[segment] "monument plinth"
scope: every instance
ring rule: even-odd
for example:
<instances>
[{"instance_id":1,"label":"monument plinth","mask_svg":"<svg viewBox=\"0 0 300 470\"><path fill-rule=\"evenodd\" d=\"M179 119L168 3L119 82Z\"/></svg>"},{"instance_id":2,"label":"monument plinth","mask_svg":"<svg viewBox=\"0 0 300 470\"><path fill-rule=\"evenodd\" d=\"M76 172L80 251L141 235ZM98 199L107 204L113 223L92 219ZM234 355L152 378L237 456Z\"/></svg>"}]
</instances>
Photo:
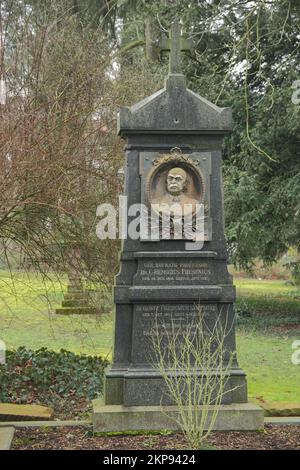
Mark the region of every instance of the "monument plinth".
<instances>
[{"instance_id":1,"label":"monument plinth","mask_svg":"<svg viewBox=\"0 0 300 470\"><path fill-rule=\"evenodd\" d=\"M134 204L143 204L147 207L158 204L167 209L175 202L178 208L188 204L191 218L195 216L196 202L203 205L204 230L202 246L197 250L197 241L193 242L193 225L190 234L177 238L175 223L169 234L165 233L159 222L154 238L150 236L150 227L137 239L126 238L123 242L119 271L114 289L115 309L115 330L113 364L106 373L104 399L94 402L94 431L121 431L133 429L176 429L173 421L160 413L161 404L172 414L176 413L176 407L166 391L164 379L154 367L148 339L154 317L158 316L160 322L170 323L183 329L196 317L198 304L212 324L226 312L227 319L234 325L233 308L235 297L235 288L227 268L227 253L224 232L222 177L221 169L223 137L231 131L231 109L219 108L187 88L185 77L180 72L179 56L171 52L170 72L163 89L129 108L121 108L119 115L118 133L127 140L125 170L125 193L128 199L128 207ZM230 369L229 390L224 397L216 426L219 429L255 429L263 427L263 415L260 408L247 403L246 376L235 359ZM233 326L226 338L226 348L235 354L235 331ZM178 52L181 48L174 26L172 39ZM158 209L158 221L163 217L163 209ZM135 217L128 216L128 225ZM174 221L177 214L173 211Z\"/></svg>"}]
</instances>

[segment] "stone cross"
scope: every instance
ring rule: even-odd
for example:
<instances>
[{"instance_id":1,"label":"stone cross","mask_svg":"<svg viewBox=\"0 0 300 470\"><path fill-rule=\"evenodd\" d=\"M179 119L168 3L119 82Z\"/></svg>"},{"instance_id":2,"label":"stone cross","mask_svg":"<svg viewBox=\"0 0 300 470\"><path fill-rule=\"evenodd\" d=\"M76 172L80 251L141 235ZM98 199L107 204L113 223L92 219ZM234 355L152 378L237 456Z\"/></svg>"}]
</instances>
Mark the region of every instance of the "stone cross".
<instances>
[{"instance_id":1,"label":"stone cross","mask_svg":"<svg viewBox=\"0 0 300 470\"><path fill-rule=\"evenodd\" d=\"M191 40L188 40L181 36L181 25L177 20L172 23L171 28L170 35L168 39L162 39L159 44L161 51L170 51L170 55L169 64L170 74L182 74L181 65L181 51L185 51L192 50L193 44Z\"/></svg>"}]
</instances>

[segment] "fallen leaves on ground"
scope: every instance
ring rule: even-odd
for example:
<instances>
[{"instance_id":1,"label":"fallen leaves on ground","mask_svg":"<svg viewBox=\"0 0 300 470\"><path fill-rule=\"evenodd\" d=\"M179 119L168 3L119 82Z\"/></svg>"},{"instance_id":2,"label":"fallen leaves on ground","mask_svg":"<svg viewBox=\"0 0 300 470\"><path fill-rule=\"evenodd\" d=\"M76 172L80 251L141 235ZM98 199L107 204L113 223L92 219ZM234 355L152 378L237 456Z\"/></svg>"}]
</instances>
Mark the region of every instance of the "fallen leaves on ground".
<instances>
[{"instance_id":1,"label":"fallen leaves on ground","mask_svg":"<svg viewBox=\"0 0 300 470\"><path fill-rule=\"evenodd\" d=\"M155 435L139 435L93 436L92 426L79 426L81 427L33 428L29 428L17 429L13 443L13 449L26 450L42 450L46 449L53 450L63 449L72 450L88 449L93 450L156 450L173 449L186 450L189 448L183 434ZM300 425L266 425L264 431L256 432L214 432L206 443L216 449L226 449L235 450L250 449L265 450L288 449L300 449Z\"/></svg>"}]
</instances>

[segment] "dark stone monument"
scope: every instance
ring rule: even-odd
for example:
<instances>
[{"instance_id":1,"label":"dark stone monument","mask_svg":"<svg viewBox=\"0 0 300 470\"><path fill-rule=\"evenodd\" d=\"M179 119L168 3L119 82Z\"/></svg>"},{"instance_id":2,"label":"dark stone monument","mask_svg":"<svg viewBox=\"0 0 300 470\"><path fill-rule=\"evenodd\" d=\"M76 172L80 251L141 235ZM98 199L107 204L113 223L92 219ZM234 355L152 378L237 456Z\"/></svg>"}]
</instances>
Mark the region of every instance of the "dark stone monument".
<instances>
[{"instance_id":1,"label":"dark stone monument","mask_svg":"<svg viewBox=\"0 0 300 470\"><path fill-rule=\"evenodd\" d=\"M180 51L187 49L187 43L181 38L179 25L175 23L172 27L170 40L162 46L170 51L170 71L163 89L130 108L120 108L118 133L127 139L125 171L125 191L128 198L128 205L164 203L166 208L174 200L180 205L188 203L193 214L196 201L204 206L204 241L199 249L184 235L179 239L158 229L155 241L146 235L137 240L127 238L123 243L120 262L121 266L114 289L115 306L115 333L113 363L106 373L104 399L94 401L94 431L122 431L132 429L154 429L171 428L175 425L161 413L161 404L175 414L174 405L165 390L164 380L153 366L147 340L154 316L158 313L160 320L167 323L171 318L174 325L182 328L195 317L198 303L213 323L224 311L233 323L233 305L235 298L235 288L227 268L227 254L224 233L222 182L221 166L223 137L231 130L231 109L220 108L186 88L186 81L180 67ZM235 360L230 372L229 387L231 391L224 398L217 429L255 429L263 427L263 414L259 407L247 403L246 375ZM235 331L233 326L226 340L228 349L235 352Z\"/></svg>"}]
</instances>

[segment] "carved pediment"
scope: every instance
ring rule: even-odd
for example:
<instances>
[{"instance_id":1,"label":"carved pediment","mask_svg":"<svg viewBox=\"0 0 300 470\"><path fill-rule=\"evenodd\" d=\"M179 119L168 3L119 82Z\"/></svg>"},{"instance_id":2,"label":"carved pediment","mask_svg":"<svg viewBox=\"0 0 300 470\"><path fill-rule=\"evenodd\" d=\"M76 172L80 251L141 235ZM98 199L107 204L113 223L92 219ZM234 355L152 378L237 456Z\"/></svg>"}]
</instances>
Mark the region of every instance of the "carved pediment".
<instances>
[{"instance_id":1,"label":"carved pediment","mask_svg":"<svg viewBox=\"0 0 300 470\"><path fill-rule=\"evenodd\" d=\"M120 109L118 120L118 130L119 134L124 135L131 133L140 133L144 132L149 133L213 133L224 134L231 131L232 125L231 108L220 108L187 88L184 75L178 74L170 74L166 80L165 87L157 92L131 107L124 107Z\"/></svg>"}]
</instances>

